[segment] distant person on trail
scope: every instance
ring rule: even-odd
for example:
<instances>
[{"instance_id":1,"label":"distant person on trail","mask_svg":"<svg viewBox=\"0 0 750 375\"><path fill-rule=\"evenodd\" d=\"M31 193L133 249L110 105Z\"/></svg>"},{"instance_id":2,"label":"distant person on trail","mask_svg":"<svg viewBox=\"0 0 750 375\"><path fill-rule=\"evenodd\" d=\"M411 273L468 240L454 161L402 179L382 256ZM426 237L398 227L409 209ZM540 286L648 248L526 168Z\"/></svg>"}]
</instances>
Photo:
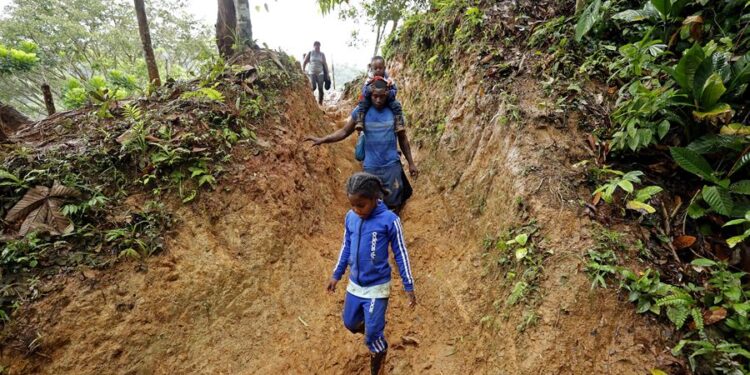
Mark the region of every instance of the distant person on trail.
<instances>
[{"instance_id":1,"label":"distant person on trail","mask_svg":"<svg viewBox=\"0 0 750 375\"><path fill-rule=\"evenodd\" d=\"M342 246L331 278L326 288L329 293L335 292L337 284L341 279L348 266L350 270L342 317L345 327L353 333L361 333L365 335L365 343L371 353L371 374L378 374L385 361L388 345L384 336L385 316L390 293L391 275L388 250L390 244L411 308L416 307L417 301L414 292L414 282L400 218L388 209L381 199L389 195L378 177L368 173L359 172L351 176L347 182L346 191L352 208L345 215L345 230Z\"/></svg>"},{"instance_id":2,"label":"distant person on trail","mask_svg":"<svg viewBox=\"0 0 750 375\"><path fill-rule=\"evenodd\" d=\"M391 192L384 200L385 204L398 215L411 194L411 186L402 169L398 145L406 158L411 176L416 178L419 172L413 160L408 137L404 128L396 129L393 111L387 107L388 89L387 84L383 79L374 81L371 85L373 107L368 110L365 116L366 127L363 133L367 137L364 146L364 154L363 167L364 171L379 177L387 190ZM332 133L321 138L307 136L306 141L311 141L316 146L326 143L333 143L338 142L346 138L354 132L355 112L344 127Z\"/></svg>"},{"instance_id":3,"label":"distant person on trail","mask_svg":"<svg viewBox=\"0 0 750 375\"><path fill-rule=\"evenodd\" d=\"M368 79L363 88L356 111L357 115L357 120L355 127L355 131L362 131L364 127L364 116L372 105L370 85L377 79L384 79L388 85L388 94L387 103L394 115L396 120L396 130L400 129L404 127L404 118L401 103L396 98L398 89L394 81L388 75L386 71L384 58L381 56L374 56L369 64Z\"/></svg>"},{"instance_id":4,"label":"distant person on trail","mask_svg":"<svg viewBox=\"0 0 750 375\"><path fill-rule=\"evenodd\" d=\"M320 50L321 45L319 41L314 41L314 49L305 55L303 66L304 71L308 72L306 69L308 64L310 64L310 68L308 73L312 86L312 91L318 90L318 103L322 105L323 99L323 92L326 81L330 82L328 75L327 62L324 54Z\"/></svg>"}]
</instances>

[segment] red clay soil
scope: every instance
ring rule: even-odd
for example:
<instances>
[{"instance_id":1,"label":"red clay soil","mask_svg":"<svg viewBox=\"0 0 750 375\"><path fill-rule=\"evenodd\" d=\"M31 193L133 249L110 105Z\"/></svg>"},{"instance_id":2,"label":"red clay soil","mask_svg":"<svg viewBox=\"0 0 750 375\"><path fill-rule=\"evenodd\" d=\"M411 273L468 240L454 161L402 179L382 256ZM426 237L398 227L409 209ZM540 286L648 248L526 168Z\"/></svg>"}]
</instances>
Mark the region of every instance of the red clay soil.
<instances>
[{"instance_id":1,"label":"red clay soil","mask_svg":"<svg viewBox=\"0 0 750 375\"><path fill-rule=\"evenodd\" d=\"M143 262L125 261L104 271L84 270L80 275L59 280L65 287L26 308L15 324L19 341L0 349L0 361L11 374L209 374L359 374L368 372L368 354L361 336L347 332L340 319L344 296L344 282L333 296L324 291L340 245L343 217L349 206L342 188L347 177L359 168L352 158L353 139L338 145L313 148L300 142L305 135L327 133L343 123L346 108L323 115L306 89L288 95L286 116L262 142L269 148L258 156L237 154L235 163L214 193L205 194L195 206L174 205L179 223L169 238L166 251ZM446 129L438 145L415 150L424 175L414 182L415 192L404 213L404 229L414 271L419 306L409 309L396 272L385 335L391 344L386 369L390 374L642 374L671 361L659 327L634 314L632 307L609 292L591 291L582 256L591 245L592 222L577 213L576 188L568 183L574 176L570 161L581 154L574 130L535 125L532 112L522 132L499 123L496 116L479 116L483 106L455 99ZM490 255L481 244L484 238L533 219L538 220L543 247L550 255L545 259L535 301L506 308L503 303L510 292L501 269L488 265ZM535 90L519 87L521 106L534 107ZM524 330L517 329L525 312L532 311L539 319ZM455 97L472 91L472 80L461 83ZM423 89L418 83L406 83L401 92ZM27 356L25 347L36 338L37 351ZM526 210L518 210L516 196L525 201ZM499 115L508 108L493 108Z\"/></svg>"}]
</instances>

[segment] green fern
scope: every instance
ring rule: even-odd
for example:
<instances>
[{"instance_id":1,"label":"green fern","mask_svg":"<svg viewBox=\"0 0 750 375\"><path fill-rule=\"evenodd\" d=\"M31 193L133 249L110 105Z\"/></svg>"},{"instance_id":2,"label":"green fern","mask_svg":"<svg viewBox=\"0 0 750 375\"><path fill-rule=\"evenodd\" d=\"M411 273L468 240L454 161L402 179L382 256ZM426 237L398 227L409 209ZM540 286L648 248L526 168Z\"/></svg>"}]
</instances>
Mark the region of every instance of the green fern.
<instances>
[{"instance_id":1,"label":"green fern","mask_svg":"<svg viewBox=\"0 0 750 375\"><path fill-rule=\"evenodd\" d=\"M180 98L184 100L189 99L196 99L199 101L209 101L224 102L225 98L223 94L217 90L212 88L201 88L195 91L183 93Z\"/></svg>"},{"instance_id":2,"label":"green fern","mask_svg":"<svg viewBox=\"0 0 750 375\"><path fill-rule=\"evenodd\" d=\"M688 294L684 292L677 290L673 289L670 291L674 294L658 299L655 303L659 306L690 306L695 304L694 299Z\"/></svg>"},{"instance_id":3,"label":"green fern","mask_svg":"<svg viewBox=\"0 0 750 375\"><path fill-rule=\"evenodd\" d=\"M666 310L666 314L670 321L674 323L677 329L681 329L686 321L689 315L689 310L683 306L677 306L673 307L668 307Z\"/></svg>"},{"instance_id":4,"label":"green fern","mask_svg":"<svg viewBox=\"0 0 750 375\"><path fill-rule=\"evenodd\" d=\"M699 310L695 308L696 302L691 295L681 289L672 287L670 291L671 294L656 301L656 305L659 307L667 307L666 314L670 321L674 323L677 329L682 328L690 315L700 314ZM700 324L702 328L703 323L702 319L700 319ZM699 323L697 320L696 325Z\"/></svg>"},{"instance_id":5,"label":"green fern","mask_svg":"<svg viewBox=\"0 0 750 375\"><path fill-rule=\"evenodd\" d=\"M136 105L128 104L123 107L123 109L128 118L132 119L134 121L140 121L142 117L142 112L141 108Z\"/></svg>"},{"instance_id":6,"label":"green fern","mask_svg":"<svg viewBox=\"0 0 750 375\"><path fill-rule=\"evenodd\" d=\"M699 308L694 308L690 310L690 314L695 324L696 329L700 330L701 332L704 328L704 323L703 316Z\"/></svg>"}]
</instances>

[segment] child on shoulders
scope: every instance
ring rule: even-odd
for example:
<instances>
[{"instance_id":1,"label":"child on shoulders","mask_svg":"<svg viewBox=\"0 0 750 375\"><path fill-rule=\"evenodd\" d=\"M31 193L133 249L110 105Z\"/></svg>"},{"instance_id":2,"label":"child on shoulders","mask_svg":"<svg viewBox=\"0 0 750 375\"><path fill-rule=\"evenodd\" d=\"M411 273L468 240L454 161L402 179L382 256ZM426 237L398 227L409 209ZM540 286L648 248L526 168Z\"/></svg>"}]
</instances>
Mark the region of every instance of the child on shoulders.
<instances>
[{"instance_id":1,"label":"child on shoulders","mask_svg":"<svg viewBox=\"0 0 750 375\"><path fill-rule=\"evenodd\" d=\"M401 103L395 98L398 91L396 84L388 75L385 68L385 59L381 56L376 56L371 59L370 68L368 74L368 79L363 87L357 108L355 109L356 119L355 130L360 131L364 130L364 121L365 115L372 105L370 84L378 80L384 80L388 85L388 99L387 104L393 113L395 120L395 128L396 132L404 130L404 121L402 107Z\"/></svg>"}]
</instances>

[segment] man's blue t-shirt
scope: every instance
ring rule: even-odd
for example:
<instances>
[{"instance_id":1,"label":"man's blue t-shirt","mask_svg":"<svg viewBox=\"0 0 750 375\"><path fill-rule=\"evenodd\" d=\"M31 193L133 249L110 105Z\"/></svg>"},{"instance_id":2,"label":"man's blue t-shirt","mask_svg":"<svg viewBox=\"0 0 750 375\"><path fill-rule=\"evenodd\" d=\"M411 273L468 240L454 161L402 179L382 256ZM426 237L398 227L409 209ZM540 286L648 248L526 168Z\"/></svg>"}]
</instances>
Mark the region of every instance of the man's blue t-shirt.
<instances>
[{"instance_id":1,"label":"man's blue t-shirt","mask_svg":"<svg viewBox=\"0 0 750 375\"><path fill-rule=\"evenodd\" d=\"M363 164L364 169L375 168L381 168L390 166L400 162L400 157L397 151L397 139L394 126L394 115L390 108L386 107L380 110L372 106L365 115L365 158Z\"/></svg>"}]
</instances>

